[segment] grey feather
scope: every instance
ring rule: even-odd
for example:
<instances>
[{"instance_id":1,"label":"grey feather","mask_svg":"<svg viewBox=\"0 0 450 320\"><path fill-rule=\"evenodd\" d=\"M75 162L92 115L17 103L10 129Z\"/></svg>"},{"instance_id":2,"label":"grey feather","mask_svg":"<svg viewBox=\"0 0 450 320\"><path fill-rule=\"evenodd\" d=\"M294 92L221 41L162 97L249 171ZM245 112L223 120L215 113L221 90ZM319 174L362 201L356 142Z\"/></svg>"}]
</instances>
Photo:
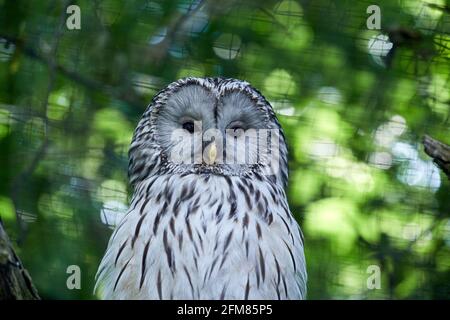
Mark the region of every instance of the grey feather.
<instances>
[{"instance_id":1,"label":"grey feather","mask_svg":"<svg viewBox=\"0 0 450 320\"><path fill-rule=\"evenodd\" d=\"M305 299L307 277L301 230L289 210L285 192L288 176L286 143L281 127L269 102L255 89L246 82L233 79L207 78L186 78L172 83L154 97L135 130L129 153L129 178L134 192L129 210L111 237L97 274L96 291L101 298L110 299ZM176 163L170 159L177 142L171 141L171 132L182 128L184 119L202 120L202 130L214 128L224 133L234 122L245 130L279 129L279 171L267 176L263 162L241 164L219 163L212 164Z\"/></svg>"}]
</instances>

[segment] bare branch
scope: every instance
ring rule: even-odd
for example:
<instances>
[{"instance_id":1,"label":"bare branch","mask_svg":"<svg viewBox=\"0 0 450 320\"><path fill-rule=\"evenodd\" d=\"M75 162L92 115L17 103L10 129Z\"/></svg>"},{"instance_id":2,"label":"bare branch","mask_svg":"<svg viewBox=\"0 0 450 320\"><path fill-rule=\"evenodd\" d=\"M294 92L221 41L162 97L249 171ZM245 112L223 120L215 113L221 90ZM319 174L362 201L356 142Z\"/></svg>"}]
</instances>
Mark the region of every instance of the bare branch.
<instances>
[{"instance_id":1,"label":"bare branch","mask_svg":"<svg viewBox=\"0 0 450 320\"><path fill-rule=\"evenodd\" d=\"M447 145L435 139L434 139L427 135L425 135L423 139L424 150L426 154L430 156L433 160L444 172L450 180L450 146Z\"/></svg>"},{"instance_id":2,"label":"bare branch","mask_svg":"<svg viewBox=\"0 0 450 320\"><path fill-rule=\"evenodd\" d=\"M55 63L54 68L56 72L66 77L70 80L82 86L91 91L100 92L106 95L110 96L134 106L141 106L138 99L129 92L123 94L116 88L102 84L94 80L87 78L76 72L68 69L60 64ZM52 58L40 54L34 49L26 44L23 40L3 34L0 34L0 38L3 38L9 42L14 43L17 47L21 49L24 54L29 57L48 66L52 65Z\"/></svg>"},{"instance_id":3,"label":"bare branch","mask_svg":"<svg viewBox=\"0 0 450 320\"><path fill-rule=\"evenodd\" d=\"M175 17L170 24L168 28L167 34L164 40L152 50L151 54L151 58L154 64L158 64L166 57L169 51L170 47L176 39L181 40L182 36L184 36L181 31L184 24L192 17L204 7L206 2L205 0L201 0L196 4L194 8L190 8L187 12L181 15Z\"/></svg>"}]
</instances>

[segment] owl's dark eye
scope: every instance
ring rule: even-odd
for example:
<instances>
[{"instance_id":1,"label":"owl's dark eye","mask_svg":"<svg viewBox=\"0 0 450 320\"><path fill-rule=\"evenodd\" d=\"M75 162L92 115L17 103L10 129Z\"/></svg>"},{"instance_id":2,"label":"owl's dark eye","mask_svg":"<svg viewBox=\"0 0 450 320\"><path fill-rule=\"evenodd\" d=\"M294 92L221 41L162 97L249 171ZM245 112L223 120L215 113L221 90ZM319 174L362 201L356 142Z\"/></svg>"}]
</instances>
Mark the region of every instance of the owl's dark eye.
<instances>
[{"instance_id":1,"label":"owl's dark eye","mask_svg":"<svg viewBox=\"0 0 450 320\"><path fill-rule=\"evenodd\" d=\"M184 129L191 133L194 133L194 122L192 121L187 121L182 124L183 129Z\"/></svg>"},{"instance_id":2,"label":"owl's dark eye","mask_svg":"<svg viewBox=\"0 0 450 320\"><path fill-rule=\"evenodd\" d=\"M239 130L245 131L245 129L243 123L239 121L235 121L235 122L230 123L227 128L227 130L233 130L231 131L235 132Z\"/></svg>"},{"instance_id":3,"label":"owl's dark eye","mask_svg":"<svg viewBox=\"0 0 450 320\"><path fill-rule=\"evenodd\" d=\"M242 127L238 125L235 125L231 127L228 129L235 131L240 130L244 130L244 128L242 128Z\"/></svg>"}]
</instances>

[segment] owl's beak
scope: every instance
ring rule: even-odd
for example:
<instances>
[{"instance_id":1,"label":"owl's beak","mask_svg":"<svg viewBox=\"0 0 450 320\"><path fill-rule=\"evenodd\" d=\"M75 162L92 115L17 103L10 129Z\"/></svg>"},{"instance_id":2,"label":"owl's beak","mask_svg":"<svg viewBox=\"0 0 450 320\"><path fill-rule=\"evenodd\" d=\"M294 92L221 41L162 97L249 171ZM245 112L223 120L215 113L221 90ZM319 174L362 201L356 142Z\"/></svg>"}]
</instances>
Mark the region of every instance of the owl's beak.
<instances>
[{"instance_id":1,"label":"owl's beak","mask_svg":"<svg viewBox=\"0 0 450 320\"><path fill-rule=\"evenodd\" d=\"M215 142L214 141L210 143L209 149L207 153L208 156L207 163L208 164L210 165L215 163L217 156L217 147Z\"/></svg>"}]
</instances>

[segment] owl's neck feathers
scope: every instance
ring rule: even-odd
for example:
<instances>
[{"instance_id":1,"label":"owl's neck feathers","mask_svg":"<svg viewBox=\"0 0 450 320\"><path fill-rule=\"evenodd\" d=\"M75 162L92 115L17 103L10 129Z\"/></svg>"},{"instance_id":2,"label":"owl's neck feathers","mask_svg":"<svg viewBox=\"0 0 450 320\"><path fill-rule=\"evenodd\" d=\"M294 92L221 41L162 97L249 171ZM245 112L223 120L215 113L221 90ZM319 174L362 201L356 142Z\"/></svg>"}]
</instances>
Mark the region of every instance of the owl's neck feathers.
<instances>
[{"instance_id":1,"label":"owl's neck feathers","mask_svg":"<svg viewBox=\"0 0 450 320\"><path fill-rule=\"evenodd\" d=\"M180 174L174 173L166 174L149 177L142 182L136 185L135 190L130 208L130 211L136 210L144 198L151 199L147 202L153 202L158 204L164 201L174 204L173 211L176 215L179 211L178 207L184 202L188 201L194 204L190 209L194 212L197 208L196 203L200 198L205 199L205 195L209 195L207 203L202 203L202 208L206 206L212 208L218 203L235 203L241 200L248 206L247 210L241 210L245 212L256 204L263 219L270 221L270 217L267 216L267 206L269 202L278 204L279 199L285 199L286 195L283 186L277 181L276 176L265 176L255 172L239 176L233 176L206 174L184 173ZM283 204L288 212L287 204ZM286 218L290 220L290 213ZM146 210L142 206L141 211ZM193 212L186 212L187 215Z\"/></svg>"}]
</instances>

